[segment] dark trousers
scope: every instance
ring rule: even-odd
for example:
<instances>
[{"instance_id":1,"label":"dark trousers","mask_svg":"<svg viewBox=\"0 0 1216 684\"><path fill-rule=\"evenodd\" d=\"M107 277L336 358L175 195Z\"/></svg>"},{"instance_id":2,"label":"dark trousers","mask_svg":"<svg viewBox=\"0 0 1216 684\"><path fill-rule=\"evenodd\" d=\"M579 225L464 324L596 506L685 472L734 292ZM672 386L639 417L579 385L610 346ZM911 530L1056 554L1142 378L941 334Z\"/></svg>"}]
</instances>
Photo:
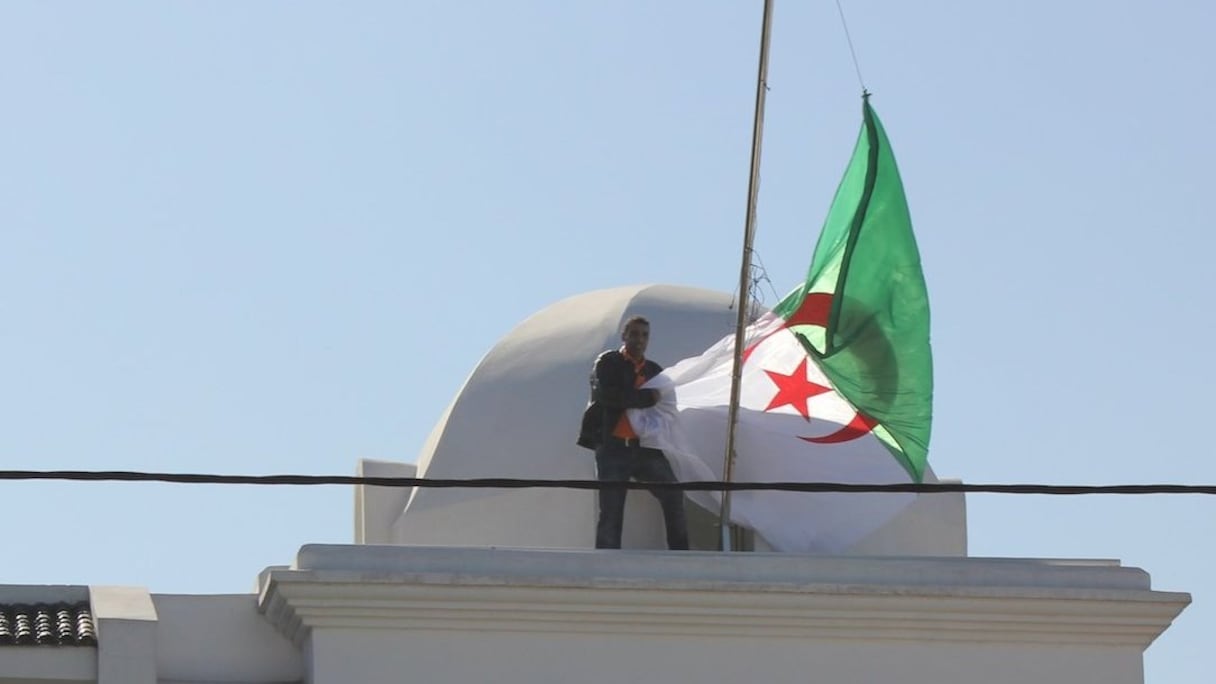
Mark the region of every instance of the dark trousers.
<instances>
[{"instance_id":1,"label":"dark trousers","mask_svg":"<svg viewBox=\"0 0 1216 684\"><path fill-rule=\"evenodd\" d=\"M616 438L610 438L596 450L597 477L600 481L617 482L634 479L640 482L675 482L676 478L668 461L662 451L639 446L634 439L630 445ZM620 549L625 501L629 490L623 488L604 488L599 491L599 514L596 533L596 548ZM688 534L682 492L677 490L657 490L648 490L658 499L663 512L669 549L685 550L689 548Z\"/></svg>"}]
</instances>

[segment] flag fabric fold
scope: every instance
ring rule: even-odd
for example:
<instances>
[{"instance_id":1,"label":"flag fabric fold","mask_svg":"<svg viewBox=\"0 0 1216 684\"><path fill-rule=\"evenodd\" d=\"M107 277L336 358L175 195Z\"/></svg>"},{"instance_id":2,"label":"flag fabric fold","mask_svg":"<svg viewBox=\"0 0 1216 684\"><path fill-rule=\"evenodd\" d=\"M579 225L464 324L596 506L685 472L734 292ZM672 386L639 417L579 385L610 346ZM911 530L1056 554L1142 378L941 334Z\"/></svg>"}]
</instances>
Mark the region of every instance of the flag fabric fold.
<instances>
[{"instance_id":1,"label":"flag fabric fold","mask_svg":"<svg viewBox=\"0 0 1216 684\"><path fill-rule=\"evenodd\" d=\"M902 184L884 130L866 98L863 107L863 125L857 144L829 211L805 281L745 331L733 479L740 481L794 481L856 483L920 482L925 478L931 419L932 378L928 299ZM663 396L657 407L628 412L645 445L665 450L682 480L721 480L735 343L731 334L698 356L679 362L650 382ZM732 522L753 529L777 550L824 552L843 551L894 517L915 498L913 494L764 492L732 493ZM696 503L717 512L719 493L689 493Z\"/></svg>"}]
</instances>

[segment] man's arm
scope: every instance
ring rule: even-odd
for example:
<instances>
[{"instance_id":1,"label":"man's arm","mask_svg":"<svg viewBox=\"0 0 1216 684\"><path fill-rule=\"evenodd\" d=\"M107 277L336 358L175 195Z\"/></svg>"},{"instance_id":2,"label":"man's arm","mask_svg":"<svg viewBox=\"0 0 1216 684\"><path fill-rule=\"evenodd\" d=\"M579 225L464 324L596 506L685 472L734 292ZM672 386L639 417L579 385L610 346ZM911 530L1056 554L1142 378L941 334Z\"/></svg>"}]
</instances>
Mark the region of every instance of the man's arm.
<instances>
[{"instance_id":1,"label":"man's arm","mask_svg":"<svg viewBox=\"0 0 1216 684\"><path fill-rule=\"evenodd\" d=\"M596 400L604 406L611 408L647 408L655 405L660 397L657 389L638 389L629 384L621 384L630 376L622 365L628 362L610 352L601 355L596 362L593 377L593 390Z\"/></svg>"}]
</instances>

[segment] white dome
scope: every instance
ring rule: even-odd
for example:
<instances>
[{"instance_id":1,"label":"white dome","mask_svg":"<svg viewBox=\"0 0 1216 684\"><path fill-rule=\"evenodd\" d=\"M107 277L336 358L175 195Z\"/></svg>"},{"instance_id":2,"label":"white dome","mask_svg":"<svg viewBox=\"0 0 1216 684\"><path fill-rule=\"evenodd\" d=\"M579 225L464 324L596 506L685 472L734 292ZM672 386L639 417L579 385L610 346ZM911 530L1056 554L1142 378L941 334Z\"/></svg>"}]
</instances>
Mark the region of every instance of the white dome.
<instances>
[{"instance_id":1,"label":"white dome","mask_svg":"<svg viewBox=\"0 0 1216 684\"><path fill-rule=\"evenodd\" d=\"M600 352L620 345L619 330L627 317L640 314L651 320L652 334L647 356L664 366L699 353L734 329L736 315L730 295L700 289L663 285L640 285L597 291L562 300L525 320L495 345L474 370L435 427L417 458L419 477L462 478L488 477L594 479L594 453L575 444L583 410L586 405L593 362ZM474 489L416 489L394 529L394 539L401 543L467 545L532 546L587 548L593 543L596 500L593 491L550 489L498 490ZM632 491L627 502L625 546L662 546L661 525L651 526L644 520L661 517L651 496Z\"/></svg>"}]
</instances>

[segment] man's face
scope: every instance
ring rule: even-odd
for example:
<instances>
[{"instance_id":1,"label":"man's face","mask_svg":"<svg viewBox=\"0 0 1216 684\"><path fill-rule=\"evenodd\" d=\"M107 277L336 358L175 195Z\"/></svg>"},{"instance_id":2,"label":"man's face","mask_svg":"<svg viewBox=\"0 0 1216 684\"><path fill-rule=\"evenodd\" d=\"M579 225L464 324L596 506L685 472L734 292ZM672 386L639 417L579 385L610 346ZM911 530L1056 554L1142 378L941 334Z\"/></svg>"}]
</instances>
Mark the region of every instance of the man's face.
<instances>
[{"instance_id":1,"label":"man's face","mask_svg":"<svg viewBox=\"0 0 1216 684\"><path fill-rule=\"evenodd\" d=\"M635 358L643 358L647 348L650 334L649 325L635 322L628 324L622 333L622 338L625 348L629 355Z\"/></svg>"}]
</instances>

